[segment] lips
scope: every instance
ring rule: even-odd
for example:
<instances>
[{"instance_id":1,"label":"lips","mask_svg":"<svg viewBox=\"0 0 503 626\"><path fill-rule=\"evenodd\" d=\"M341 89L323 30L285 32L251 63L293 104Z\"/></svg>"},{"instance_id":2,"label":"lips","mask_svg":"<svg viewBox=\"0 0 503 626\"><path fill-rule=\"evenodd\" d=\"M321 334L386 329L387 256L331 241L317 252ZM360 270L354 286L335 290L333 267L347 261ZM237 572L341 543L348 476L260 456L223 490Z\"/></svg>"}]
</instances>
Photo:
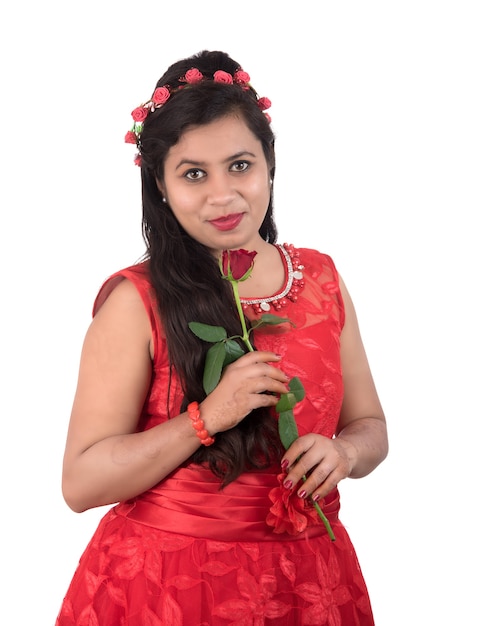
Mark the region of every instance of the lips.
<instances>
[{"instance_id":1,"label":"lips","mask_svg":"<svg viewBox=\"0 0 503 626\"><path fill-rule=\"evenodd\" d=\"M210 222L217 230L222 231L227 231L232 230L238 226L242 219L244 214L242 213L238 213L236 214L231 214L214 220L210 220Z\"/></svg>"}]
</instances>

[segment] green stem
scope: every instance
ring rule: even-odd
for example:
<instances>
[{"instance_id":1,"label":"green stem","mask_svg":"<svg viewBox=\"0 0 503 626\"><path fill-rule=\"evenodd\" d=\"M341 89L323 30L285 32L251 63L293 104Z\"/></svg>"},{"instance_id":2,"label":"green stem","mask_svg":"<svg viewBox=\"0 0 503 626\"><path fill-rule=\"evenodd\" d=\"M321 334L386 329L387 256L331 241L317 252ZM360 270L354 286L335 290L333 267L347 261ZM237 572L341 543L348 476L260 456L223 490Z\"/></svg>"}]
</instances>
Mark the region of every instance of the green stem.
<instances>
[{"instance_id":1,"label":"green stem","mask_svg":"<svg viewBox=\"0 0 503 626\"><path fill-rule=\"evenodd\" d=\"M237 308L241 323L243 334L241 338L250 352L255 351L250 341L245 319L241 304L240 298L238 290L238 283L232 280L231 282L235 300L236 302Z\"/></svg>"},{"instance_id":2,"label":"green stem","mask_svg":"<svg viewBox=\"0 0 503 626\"><path fill-rule=\"evenodd\" d=\"M331 540L331 541L335 541L335 536L328 520L322 511L320 507L317 502L313 502L314 506L317 511L319 516L323 523L328 533Z\"/></svg>"},{"instance_id":3,"label":"green stem","mask_svg":"<svg viewBox=\"0 0 503 626\"><path fill-rule=\"evenodd\" d=\"M311 500L313 504L329 535L331 541L335 541L335 536L329 522L318 503L313 501ZM304 483L307 479L305 475L303 477L302 476Z\"/></svg>"},{"instance_id":4,"label":"green stem","mask_svg":"<svg viewBox=\"0 0 503 626\"><path fill-rule=\"evenodd\" d=\"M240 320L243 333L241 338L250 352L255 351L250 341L244 314L242 308L239 294L237 281L231 280L232 288ZM311 500L330 537L331 541L335 541L335 536L328 520L322 511L318 503ZM306 476L303 476L303 481L307 480Z\"/></svg>"}]
</instances>

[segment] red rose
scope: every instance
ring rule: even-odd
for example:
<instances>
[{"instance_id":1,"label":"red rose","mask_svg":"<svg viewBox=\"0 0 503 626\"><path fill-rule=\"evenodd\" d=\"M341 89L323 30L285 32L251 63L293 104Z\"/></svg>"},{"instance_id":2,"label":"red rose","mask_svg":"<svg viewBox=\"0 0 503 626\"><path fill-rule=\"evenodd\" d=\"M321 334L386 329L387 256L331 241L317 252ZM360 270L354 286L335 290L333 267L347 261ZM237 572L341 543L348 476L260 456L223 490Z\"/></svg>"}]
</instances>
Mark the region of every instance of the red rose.
<instances>
[{"instance_id":1,"label":"red rose","mask_svg":"<svg viewBox=\"0 0 503 626\"><path fill-rule=\"evenodd\" d=\"M254 263L254 258L257 254L256 251L249 251L242 249L237 250L224 250L222 254L221 265L223 276L231 280L240 281L248 278Z\"/></svg>"},{"instance_id":2,"label":"red rose","mask_svg":"<svg viewBox=\"0 0 503 626\"><path fill-rule=\"evenodd\" d=\"M169 90L165 87L162 87L155 89L154 93L152 97L152 102L157 105L161 105L165 103L169 98L170 94Z\"/></svg>"},{"instance_id":3,"label":"red rose","mask_svg":"<svg viewBox=\"0 0 503 626\"><path fill-rule=\"evenodd\" d=\"M270 122L271 124L272 119L271 121L271 116L266 112L264 112L264 116L265 116L269 124Z\"/></svg>"},{"instance_id":4,"label":"red rose","mask_svg":"<svg viewBox=\"0 0 503 626\"><path fill-rule=\"evenodd\" d=\"M190 68L186 73L184 79L187 83L192 84L198 83L199 82L203 79L203 75L199 70L195 68Z\"/></svg>"},{"instance_id":5,"label":"red rose","mask_svg":"<svg viewBox=\"0 0 503 626\"><path fill-rule=\"evenodd\" d=\"M141 167L142 161L141 155L140 154L136 154L134 161L134 164L140 167Z\"/></svg>"},{"instance_id":6,"label":"red rose","mask_svg":"<svg viewBox=\"0 0 503 626\"><path fill-rule=\"evenodd\" d=\"M242 70L237 70L234 75L234 81L239 84L245 85L250 82L250 77L248 73Z\"/></svg>"},{"instance_id":7,"label":"red rose","mask_svg":"<svg viewBox=\"0 0 503 626\"><path fill-rule=\"evenodd\" d=\"M148 109L142 106L141 106L134 109L131 114L135 122L142 122L147 118L148 114Z\"/></svg>"},{"instance_id":8,"label":"red rose","mask_svg":"<svg viewBox=\"0 0 503 626\"><path fill-rule=\"evenodd\" d=\"M269 494L269 498L273 503L266 518L266 523L273 528L273 533L287 533L292 535L296 535L304 531L307 527L309 523L320 523L315 509L309 505L307 501L299 497L295 492L290 489L286 489L282 484L287 474L283 474L278 475L279 487L273 488Z\"/></svg>"},{"instance_id":9,"label":"red rose","mask_svg":"<svg viewBox=\"0 0 503 626\"><path fill-rule=\"evenodd\" d=\"M125 143L134 144L136 144L136 136L134 132L130 131L128 131L125 136Z\"/></svg>"},{"instance_id":10,"label":"red rose","mask_svg":"<svg viewBox=\"0 0 503 626\"><path fill-rule=\"evenodd\" d=\"M259 108L263 111L271 107L271 102L269 98L265 97L261 97L257 102Z\"/></svg>"},{"instance_id":11,"label":"red rose","mask_svg":"<svg viewBox=\"0 0 503 626\"><path fill-rule=\"evenodd\" d=\"M218 83L228 84L232 84L233 80L232 75L222 70L218 70L214 73L213 78L214 76L214 81Z\"/></svg>"}]
</instances>

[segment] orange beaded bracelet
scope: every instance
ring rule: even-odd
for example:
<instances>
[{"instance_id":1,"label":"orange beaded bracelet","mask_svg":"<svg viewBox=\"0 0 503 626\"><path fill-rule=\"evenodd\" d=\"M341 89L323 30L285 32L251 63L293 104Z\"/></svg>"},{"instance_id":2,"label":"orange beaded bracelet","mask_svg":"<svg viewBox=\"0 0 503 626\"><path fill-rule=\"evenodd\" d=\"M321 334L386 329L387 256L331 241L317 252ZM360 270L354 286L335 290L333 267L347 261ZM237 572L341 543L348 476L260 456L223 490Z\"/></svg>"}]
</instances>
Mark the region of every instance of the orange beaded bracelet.
<instances>
[{"instance_id":1,"label":"orange beaded bracelet","mask_svg":"<svg viewBox=\"0 0 503 626\"><path fill-rule=\"evenodd\" d=\"M208 446L214 443L215 439L212 437L210 437L208 432L205 428L204 423L200 416L199 405L197 402L191 402L187 407L188 415L196 432L197 437L198 437L203 445Z\"/></svg>"}]
</instances>

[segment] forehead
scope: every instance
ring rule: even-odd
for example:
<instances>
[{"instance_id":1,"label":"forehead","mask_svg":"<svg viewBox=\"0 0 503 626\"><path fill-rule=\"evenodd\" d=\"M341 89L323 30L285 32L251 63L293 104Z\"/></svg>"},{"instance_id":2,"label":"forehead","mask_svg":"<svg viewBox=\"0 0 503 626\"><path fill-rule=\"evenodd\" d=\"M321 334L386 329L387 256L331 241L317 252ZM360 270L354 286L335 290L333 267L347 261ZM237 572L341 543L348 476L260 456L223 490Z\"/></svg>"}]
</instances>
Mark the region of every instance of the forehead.
<instances>
[{"instance_id":1,"label":"forehead","mask_svg":"<svg viewBox=\"0 0 503 626\"><path fill-rule=\"evenodd\" d=\"M179 141L168 150L167 159L180 158L185 158L194 160L223 157L243 151L251 151L258 156L263 154L261 143L249 128L242 118L235 116L228 116L207 124L189 127L181 135Z\"/></svg>"}]
</instances>

